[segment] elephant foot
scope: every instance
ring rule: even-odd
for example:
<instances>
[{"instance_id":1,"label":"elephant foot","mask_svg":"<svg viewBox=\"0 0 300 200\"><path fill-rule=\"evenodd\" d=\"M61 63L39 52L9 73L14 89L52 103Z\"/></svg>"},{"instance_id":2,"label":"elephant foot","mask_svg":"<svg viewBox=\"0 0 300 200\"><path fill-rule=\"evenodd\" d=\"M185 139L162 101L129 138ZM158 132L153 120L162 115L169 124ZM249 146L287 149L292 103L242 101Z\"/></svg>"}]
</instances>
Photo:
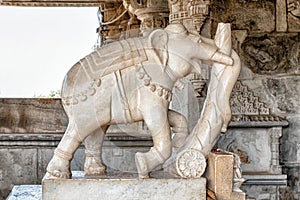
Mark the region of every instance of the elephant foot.
<instances>
[{"instance_id":1,"label":"elephant foot","mask_svg":"<svg viewBox=\"0 0 300 200\"><path fill-rule=\"evenodd\" d=\"M55 155L54 155L50 162L49 163L47 167L47 173L46 178L51 179L70 179L71 177L70 167L70 163L69 161L59 157Z\"/></svg>"},{"instance_id":2,"label":"elephant foot","mask_svg":"<svg viewBox=\"0 0 300 200\"><path fill-rule=\"evenodd\" d=\"M135 156L135 160L136 164L139 177L141 179L149 178L149 174L148 169L145 158L144 153L137 152Z\"/></svg>"},{"instance_id":3,"label":"elephant foot","mask_svg":"<svg viewBox=\"0 0 300 200\"><path fill-rule=\"evenodd\" d=\"M99 158L91 157L86 157L84 167L85 175L89 176L98 175L102 175L106 174L106 167L101 161Z\"/></svg>"}]
</instances>

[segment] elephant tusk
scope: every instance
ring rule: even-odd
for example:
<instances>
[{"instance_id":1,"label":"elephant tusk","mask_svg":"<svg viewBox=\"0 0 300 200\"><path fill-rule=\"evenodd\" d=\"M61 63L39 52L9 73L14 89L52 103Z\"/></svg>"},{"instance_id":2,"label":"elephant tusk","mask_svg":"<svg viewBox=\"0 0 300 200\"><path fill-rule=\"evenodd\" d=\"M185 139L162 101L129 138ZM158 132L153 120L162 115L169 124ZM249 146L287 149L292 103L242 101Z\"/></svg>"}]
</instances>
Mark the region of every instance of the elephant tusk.
<instances>
[{"instance_id":1,"label":"elephant tusk","mask_svg":"<svg viewBox=\"0 0 300 200\"><path fill-rule=\"evenodd\" d=\"M217 51L212 57L211 60L228 66L232 66L233 64L233 59L230 57L222 53Z\"/></svg>"}]
</instances>

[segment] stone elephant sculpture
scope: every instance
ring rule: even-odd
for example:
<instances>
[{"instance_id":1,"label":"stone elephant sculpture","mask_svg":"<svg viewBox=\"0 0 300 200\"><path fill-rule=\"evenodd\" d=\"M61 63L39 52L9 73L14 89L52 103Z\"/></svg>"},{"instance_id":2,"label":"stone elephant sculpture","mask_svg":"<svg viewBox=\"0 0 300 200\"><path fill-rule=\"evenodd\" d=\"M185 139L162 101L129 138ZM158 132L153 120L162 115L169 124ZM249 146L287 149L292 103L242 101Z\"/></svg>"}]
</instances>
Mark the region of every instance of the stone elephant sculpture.
<instances>
[{"instance_id":1,"label":"stone elephant sculpture","mask_svg":"<svg viewBox=\"0 0 300 200\"><path fill-rule=\"evenodd\" d=\"M55 178L71 178L70 161L79 145L85 140L86 151L85 174L104 174L106 169L101 158L101 152L104 135L109 125L121 123L130 123L144 120L151 133L154 145L149 152L136 154L136 164L140 178L147 178L149 172L159 165L163 163L170 157L172 149L171 140L170 124L176 126L175 120L182 119L180 114L168 109L172 96L172 90L177 80L193 72L200 73L201 61L209 61L221 63L230 66L234 62L232 58L221 53L213 40L188 33L184 26L179 24L171 24L167 28L155 30L147 37L133 38L112 43L105 46L87 56L74 65L67 74L63 83L62 92L62 98L63 106L69 119L69 124L63 137L55 151L54 155L47 168L48 176Z\"/></svg>"}]
</instances>

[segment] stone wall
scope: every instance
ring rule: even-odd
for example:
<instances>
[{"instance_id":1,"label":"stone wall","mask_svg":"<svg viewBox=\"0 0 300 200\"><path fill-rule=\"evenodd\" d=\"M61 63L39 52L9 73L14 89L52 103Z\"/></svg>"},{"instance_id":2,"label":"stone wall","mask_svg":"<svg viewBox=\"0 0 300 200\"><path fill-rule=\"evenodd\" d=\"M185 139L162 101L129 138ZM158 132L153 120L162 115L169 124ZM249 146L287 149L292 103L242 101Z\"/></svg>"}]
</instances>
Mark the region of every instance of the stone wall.
<instances>
[{"instance_id":1,"label":"stone wall","mask_svg":"<svg viewBox=\"0 0 300 200\"><path fill-rule=\"evenodd\" d=\"M54 150L58 144L68 124L68 120L62 107L60 99L0 99L0 194L0 199L5 199L14 185L31 184L40 184L46 172L46 168L53 155ZM148 151L153 144L148 132L144 127L142 123L138 123L128 126L121 125L110 127L104 141L103 160L107 165L109 171L119 170L119 171L136 173L136 168L134 158L136 152ZM83 170L85 155L83 145L76 152L71 164L71 170Z\"/></svg>"},{"instance_id":2,"label":"stone wall","mask_svg":"<svg viewBox=\"0 0 300 200\"><path fill-rule=\"evenodd\" d=\"M269 107L272 114L285 118L288 122L290 126L283 128L283 134L280 140L280 162L283 166L283 170L288 176L288 187L280 193L282 199L300 199L300 188L299 184L300 174L300 83L300 54L300 38L299 34L300 30L300 2L296 0L230 0L226 1L218 0L213 0L211 7L211 16L212 36L216 28L217 22L227 22L232 23L234 47L241 57L243 69L239 80L245 85L263 102Z\"/></svg>"}]
</instances>

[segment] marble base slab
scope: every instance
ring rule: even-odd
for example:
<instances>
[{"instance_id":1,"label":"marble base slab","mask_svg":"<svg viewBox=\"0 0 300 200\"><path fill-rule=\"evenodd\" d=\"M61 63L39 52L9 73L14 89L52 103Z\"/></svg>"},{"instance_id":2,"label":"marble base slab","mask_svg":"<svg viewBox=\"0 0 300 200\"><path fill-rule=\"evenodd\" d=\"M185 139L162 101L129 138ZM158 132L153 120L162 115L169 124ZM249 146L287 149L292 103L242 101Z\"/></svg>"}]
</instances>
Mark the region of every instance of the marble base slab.
<instances>
[{"instance_id":1,"label":"marble base slab","mask_svg":"<svg viewBox=\"0 0 300 200\"><path fill-rule=\"evenodd\" d=\"M113 178L109 176L98 178L86 178L83 173L73 173L73 178L65 180L60 179L52 180L44 180L42 184L42 200L63 200L70 199L74 200L85 199L90 200L94 199L117 200L137 200L144 199L150 200L167 199L171 200L179 199L183 200L187 199L202 200L206 199L206 178L192 179L160 178L138 179L133 177L119 178Z\"/></svg>"}]
</instances>

